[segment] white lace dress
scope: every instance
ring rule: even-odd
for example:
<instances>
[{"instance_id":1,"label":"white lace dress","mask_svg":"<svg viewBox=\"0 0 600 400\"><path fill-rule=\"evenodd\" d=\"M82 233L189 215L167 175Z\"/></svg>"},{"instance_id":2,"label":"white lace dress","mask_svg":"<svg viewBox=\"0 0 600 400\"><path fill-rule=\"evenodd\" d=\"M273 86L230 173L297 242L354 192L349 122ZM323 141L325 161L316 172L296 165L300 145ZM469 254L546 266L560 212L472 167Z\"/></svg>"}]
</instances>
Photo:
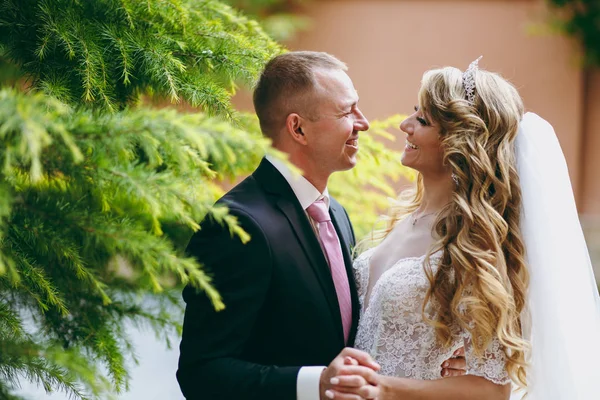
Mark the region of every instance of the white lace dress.
<instances>
[{"instance_id":1,"label":"white lace dress","mask_svg":"<svg viewBox=\"0 0 600 400\"><path fill-rule=\"evenodd\" d=\"M423 320L421 312L424 299L429 284L423 268L424 257L405 258L398 261L382 274L372 289L365 309L365 297L369 282L369 266L371 257L375 249L369 249L355 260L354 267L361 308L361 313L355 347L369 353L381 366L381 373L385 375L425 380L440 379L441 364L452 356L454 351L465 346L468 374L480 376L498 384L505 384L510 382L505 366L505 356L498 341L494 339L482 358L475 357L468 332L458 332L455 340L449 348L444 348L436 343L434 329ZM440 259L441 251L431 256L430 261L433 269ZM428 317L433 315L426 310Z\"/></svg>"}]
</instances>

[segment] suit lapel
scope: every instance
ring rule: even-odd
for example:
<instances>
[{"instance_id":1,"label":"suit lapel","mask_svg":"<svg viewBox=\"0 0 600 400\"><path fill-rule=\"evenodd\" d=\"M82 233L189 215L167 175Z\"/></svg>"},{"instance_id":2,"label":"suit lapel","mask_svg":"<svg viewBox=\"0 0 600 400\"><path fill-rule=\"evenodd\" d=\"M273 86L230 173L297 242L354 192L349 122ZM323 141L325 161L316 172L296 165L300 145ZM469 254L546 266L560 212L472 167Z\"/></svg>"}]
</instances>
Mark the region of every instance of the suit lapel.
<instances>
[{"instance_id":1,"label":"suit lapel","mask_svg":"<svg viewBox=\"0 0 600 400\"><path fill-rule=\"evenodd\" d=\"M334 284L328 264L324 255L320 244L307 218L299 204L297 207L293 204L287 201L281 199L276 203L288 220L295 234L307 257L310 261L310 265L319 282L327 300L332 316L339 327L340 339L343 340L343 331L341 317Z\"/></svg>"},{"instance_id":2,"label":"suit lapel","mask_svg":"<svg viewBox=\"0 0 600 400\"><path fill-rule=\"evenodd\" d=\"M328 264L320 244L308 219L298 200L284 177L264 158L260 165L253 175L261 184L266 191L279 196L276 200L276 205L286 218L306 256L324 294L332 317L338 327L339 338L343 343L343 329L335 287ZM347 246L343 245L342 248L347 250Z\"/></svg>"}]
</instances>

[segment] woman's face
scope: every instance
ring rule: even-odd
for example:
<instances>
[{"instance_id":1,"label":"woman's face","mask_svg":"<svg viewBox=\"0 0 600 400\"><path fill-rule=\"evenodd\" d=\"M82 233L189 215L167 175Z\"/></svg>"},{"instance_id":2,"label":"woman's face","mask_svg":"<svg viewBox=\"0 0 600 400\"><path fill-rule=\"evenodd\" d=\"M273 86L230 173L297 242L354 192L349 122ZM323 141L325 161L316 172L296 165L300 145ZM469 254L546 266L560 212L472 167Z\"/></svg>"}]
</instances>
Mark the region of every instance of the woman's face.
<instances>
[{"instance_id":1,"label":"woman's face","mask_svg":"<svg viewBox=\"0 0 600 400\"><path fill-rule=\"evenodd\" d=\"M441 130L438 124L416 106L415 112L403 121L400 125L400 129L407 134L405 148L401 161L403 165L415 169L425 176L430 175L447 175L449 172L449 168L444 166L443 159L443 151L440 139Z\"/></svg>"}]
</instances>

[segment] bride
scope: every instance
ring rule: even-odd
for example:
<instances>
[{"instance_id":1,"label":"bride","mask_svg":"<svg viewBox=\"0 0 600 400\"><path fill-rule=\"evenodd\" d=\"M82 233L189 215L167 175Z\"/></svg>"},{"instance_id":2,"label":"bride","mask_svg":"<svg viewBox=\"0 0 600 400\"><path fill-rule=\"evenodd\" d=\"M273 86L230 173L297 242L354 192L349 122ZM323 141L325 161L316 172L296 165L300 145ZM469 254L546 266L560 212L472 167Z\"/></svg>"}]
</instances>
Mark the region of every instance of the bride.
<instances>
[{"instance_id":1,"label":"bride","mask_svg":"<svg viewBox=\"0 0 600 400\"><path fill-rule=\"evenodd\" d=\"M463 73L451 67L425 72L414 113L399 126L408 136L402 163L419 172L416 190L404 193L390 216L388 228L381 233L381 243L361 254L354 263L362 310L355 346L369 353L381 367L377 381L377 399L508 399L514 390L532 400L588 400L600 398L600 305L588 253L578 220L565 161L552 127L535 114L526 113L517 90L499 75L476 68L479 58ZM337 376L329 398L357 399L366 381L349 366ZM464 345L469 373L464 376L438 379L440 365Z\"/></svg>"}]
</instances>

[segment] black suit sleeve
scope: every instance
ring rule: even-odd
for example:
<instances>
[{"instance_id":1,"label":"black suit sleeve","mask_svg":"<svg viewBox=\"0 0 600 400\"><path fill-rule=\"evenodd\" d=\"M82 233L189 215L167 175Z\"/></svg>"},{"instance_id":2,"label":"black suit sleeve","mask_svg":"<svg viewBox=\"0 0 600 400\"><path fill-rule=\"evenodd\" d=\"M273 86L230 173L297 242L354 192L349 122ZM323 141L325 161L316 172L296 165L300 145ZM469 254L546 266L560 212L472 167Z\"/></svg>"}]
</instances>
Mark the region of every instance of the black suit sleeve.
<instances>
[{"instance_id":1,"label":"black suit sleeve","mask_svg":"<svg viewBox=\"0 0 600 400\"><path fill-rule=\"evenodd\" d=\"M269 289L272 267L271 254L268 242L258 223L243 211L231 209L229 214L236 215L241 226L251 235L251 241L244 245L237 237L231 237L228 229L207 218L201 225L201 230L195 233L188 246L187 252L198 259L212 276L214 285L222 297L226 307L224 311L216 312L206 295L191 287L185 287L183 294L186 305L177 378L181 389L187 400L234 400L268 399L277 400L295 400L297 375L300 367L279 367L271 365L261 365L245 361L240 357L256 322Z\"/></svg>"}]
</instances>

